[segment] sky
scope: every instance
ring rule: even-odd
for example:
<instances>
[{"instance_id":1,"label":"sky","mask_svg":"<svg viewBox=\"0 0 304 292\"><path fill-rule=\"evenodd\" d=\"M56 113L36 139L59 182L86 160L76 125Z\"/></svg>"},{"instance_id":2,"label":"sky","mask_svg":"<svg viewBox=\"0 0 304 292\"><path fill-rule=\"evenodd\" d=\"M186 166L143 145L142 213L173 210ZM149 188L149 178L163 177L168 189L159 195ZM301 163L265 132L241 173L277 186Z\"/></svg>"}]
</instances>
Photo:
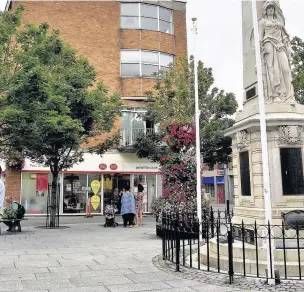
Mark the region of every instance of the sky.
<instances>
[{"instance_id":1,"label":"sky","mask_svg":"<svg viewBox=\"0 0 304 292\"><path fill-rule=\"evenodd\" d=\"M193 53L193 46L192 23L191 19L196 16L198 29L196 53L198 59L204 62L205 66L213 68L213 72L215 79L214 85L228 92L233 92L236 96L241 108L243 97L243 80L242 76L243 72L242 57L242 19L241 0L187 0L188 51L190 55ZM304 40L304 19L303 15L304 7L304 0L280 0L280 5L283 11L286 21L286 28L291 37L298 36ZM6 0L0 0L0 10L4 10Z\"/></svg>"}]
</instances>

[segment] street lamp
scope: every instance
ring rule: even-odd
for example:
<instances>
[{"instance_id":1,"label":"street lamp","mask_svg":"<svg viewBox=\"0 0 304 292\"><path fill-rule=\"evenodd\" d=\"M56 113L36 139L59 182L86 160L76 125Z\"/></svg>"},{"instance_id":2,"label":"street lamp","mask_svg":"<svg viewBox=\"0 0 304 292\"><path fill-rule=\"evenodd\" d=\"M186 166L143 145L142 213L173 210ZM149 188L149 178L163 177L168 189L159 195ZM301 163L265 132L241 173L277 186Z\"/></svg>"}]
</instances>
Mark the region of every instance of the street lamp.
<instances>
[{"instance_id":1,"label":"street lamp","mask_svg":"<svg viewBox=\"0 0 304 292\"><path fill-rule=\"evenodd\" d=\"M270 183L269 168L268 147L265 112L264 90L263 86L262 67L260 47L260 42L258 21L256 0L252 0L252 12L254 33L255 49L257 76L258 87L259 107L260 124L261 140L262 156L263 174L264 194L265 216L265 223L267 227L269 223L272 226L272 209L271 202ZM274 270L273 245L271 239L271 245L267 244L267 277L270 284L274 284L274 276L273 278ZM271 232L269 228L267 232Z\"/></svg>"},{"instance_id":2,"label":"street lamp","mask_svg":"<svg viewBox=\"0 0 304 292\"><path fill-rule=\"evenodd\" d=\"M201 171L200 138L200 129L199 125L200 115L199 105L198 94L198 76L197 67L196 48L196 44L197 28L196 24L197 18L192 18L193 26L192 30L193 34L193 51L194 73L195 95L195 114L196 136L196 163L197 185L196 189L197 195L197 214L200 226L201 226L202 220L202 213L201 206L202 202L201 193Z\"/></svg>"}]
</instances>

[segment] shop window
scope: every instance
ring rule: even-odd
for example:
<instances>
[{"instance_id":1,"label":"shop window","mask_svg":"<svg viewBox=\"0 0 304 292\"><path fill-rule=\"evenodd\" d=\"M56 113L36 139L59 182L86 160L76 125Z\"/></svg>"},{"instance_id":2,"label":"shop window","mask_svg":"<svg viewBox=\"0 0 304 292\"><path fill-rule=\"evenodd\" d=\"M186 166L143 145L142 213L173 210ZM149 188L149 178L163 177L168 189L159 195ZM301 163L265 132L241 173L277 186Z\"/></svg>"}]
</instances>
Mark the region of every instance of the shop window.
<instances>
[{"instance_id":1,"label":"shop window","mask_svg":"<svg viewBox=\"0 0 304 292\"><path fill-rule=\"evenodd\" d=\"M172 55L159 52L142 50L121 50L121 77L152 77L156 74L161 70L168 70L170 65L170 64L174 62L174 56Z\"/></svg>"},{"instance_id":2,"label":"shop window","mask_svg":"<svg viewBox=\"0 0 304 292\"><path fill-rule=\"evenodd\" d=\"M64 174L63 189L63 213L85 213L87 209L87 174Z\"/></svg>"},{"instance_id":3,"label":"shop window","mask_svg":"<svg viewBox=\"0 0 304 292\"><path fill-rule=\"evenodd\" d=\"M126 29L144 29L148 30L159 31L170 34L173 34L173 12L172 10L154 5L150 5L141 3L121 3L121 28Z\"/></svg>"},{"instance_id":4,"label":"shop window","mask_svg":"<svg viewBox=\"0 0 304 292\"><path fill-rule=\"evenodd\" d=\"M250 175L249 156L249 152L247 151L243 152L242 151L239 155L240 163L240 170L241 188L242 196L251 196L251 188Z\"/></svg>"},{"instance_id":5,"label":"shop window","mask_svg":"<svg viewBox=\"0 0 304 292\"><path fill-rule=\"evenodd\" d=\"M302 158L302 149L298 148L280 148L281 165L282 183L283 191L283 195L304 195L303 167Z\"/></svg>"},{"instance_id":6,"label":"shop window","mask_svg":"<svg viewBox=\"0 0 304 292\"><path fill-rule=\"evenodd\" d=\"M26 208L26 214L46 214L47 212L48 185L52 183L52 175L45 173L46 174L41 173L37 174L38 173L27 173L23 172L22 175L22 183L21 204Z\"/></svg>"}]
</instances>

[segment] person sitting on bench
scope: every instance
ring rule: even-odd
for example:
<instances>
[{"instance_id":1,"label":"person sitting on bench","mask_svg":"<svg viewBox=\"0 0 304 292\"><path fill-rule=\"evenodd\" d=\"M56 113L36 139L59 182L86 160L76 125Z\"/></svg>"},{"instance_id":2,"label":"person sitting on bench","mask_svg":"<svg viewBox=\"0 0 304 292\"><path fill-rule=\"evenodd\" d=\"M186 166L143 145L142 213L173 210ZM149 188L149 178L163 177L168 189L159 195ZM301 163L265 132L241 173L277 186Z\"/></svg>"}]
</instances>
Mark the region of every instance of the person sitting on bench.
<instances>
[{"instance_id":1,"label":"person sitting on bench","mask_svg":"<svg viewBox=\"0 0 304 292\"><path fill-rule=\"evenodd\" d=\"M6 206L4 209L3 215L3 219L16 219L17 212L18 211L14 209L13 205L13 201L12 197L9 196L5 198ZM3 221L3 223L7 225L9 227L7 231L12 231L12 228L14 224L12 221Z\"/></svg>"}]
</instances>

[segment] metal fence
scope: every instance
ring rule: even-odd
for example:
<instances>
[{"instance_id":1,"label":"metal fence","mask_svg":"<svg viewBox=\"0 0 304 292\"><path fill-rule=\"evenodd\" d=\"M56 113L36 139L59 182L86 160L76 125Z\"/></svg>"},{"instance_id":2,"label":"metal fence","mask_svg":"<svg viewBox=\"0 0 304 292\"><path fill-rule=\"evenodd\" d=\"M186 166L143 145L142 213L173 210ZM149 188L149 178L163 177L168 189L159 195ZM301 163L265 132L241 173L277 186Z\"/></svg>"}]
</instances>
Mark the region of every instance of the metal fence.
<instances>
[{"instance_id":1,"label":"metal fence","mask_svg":"<svg viewBox=\"0 0 304 292\"><path fill-rule=\"evenodd\" d=\"M171 262L176 265L176 270L179 271L181 266L212 272L228 274L232 284L234 275L238 275L246 277L264 278L268 279L267 266L267 245L270 250L270 278L275 279L278 283L281 278L294 280L302 280L303 274L302 266L304 266L304 232L301 226L286 226L282 221L282 225L259 225L255 222L253 225L239 224L232 224L231 219L233 212L221 211L216 211L211 210L203 212L202 221L203 222L199 223L195 214L181 214L173 212L167 213L162 213L162 251L163 259Z\"/></svg>"}]
</instances>

